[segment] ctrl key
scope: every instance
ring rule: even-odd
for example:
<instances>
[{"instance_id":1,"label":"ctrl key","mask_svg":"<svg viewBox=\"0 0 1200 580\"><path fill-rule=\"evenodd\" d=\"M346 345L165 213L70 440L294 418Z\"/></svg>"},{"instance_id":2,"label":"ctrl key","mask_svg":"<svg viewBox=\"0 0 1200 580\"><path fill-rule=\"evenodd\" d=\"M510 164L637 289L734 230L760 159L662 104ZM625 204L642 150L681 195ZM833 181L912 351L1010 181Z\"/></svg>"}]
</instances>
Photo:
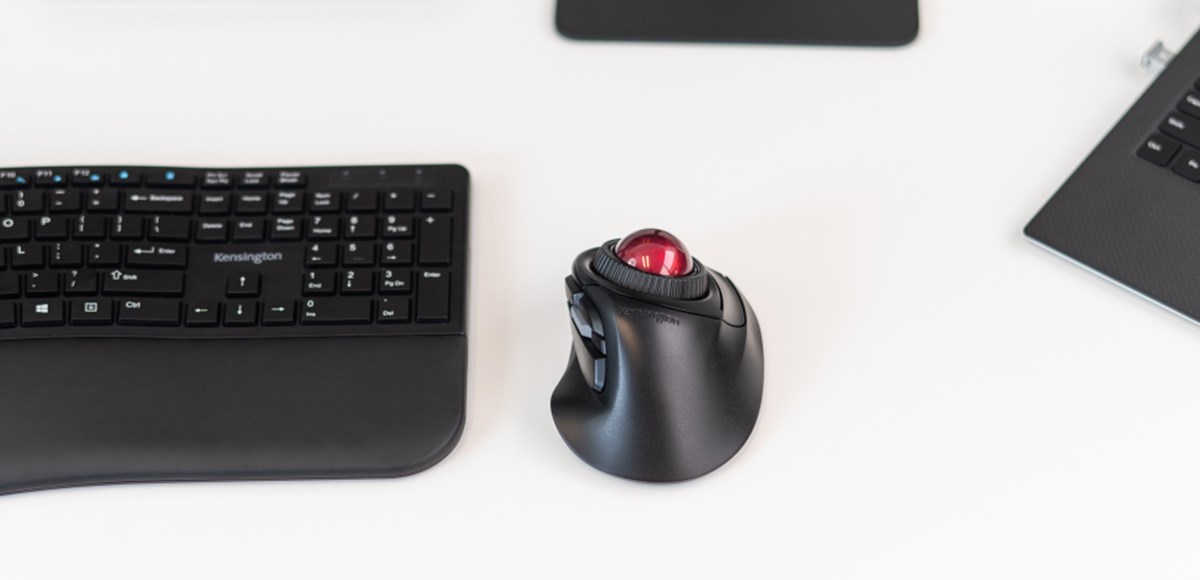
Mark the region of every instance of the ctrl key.
<instances>
[{"instance_id":1,"label":"ctrl key","mask_svg":"<svg viewBox=\"0 0 1200 580\"><path fill-rule=\"evenodd\" d=\"M179 322L180 303L178 301L155 299L133 299L121 301L118 316L118 324L136 326L178 326Z\"/></svg>"}]
</instances>

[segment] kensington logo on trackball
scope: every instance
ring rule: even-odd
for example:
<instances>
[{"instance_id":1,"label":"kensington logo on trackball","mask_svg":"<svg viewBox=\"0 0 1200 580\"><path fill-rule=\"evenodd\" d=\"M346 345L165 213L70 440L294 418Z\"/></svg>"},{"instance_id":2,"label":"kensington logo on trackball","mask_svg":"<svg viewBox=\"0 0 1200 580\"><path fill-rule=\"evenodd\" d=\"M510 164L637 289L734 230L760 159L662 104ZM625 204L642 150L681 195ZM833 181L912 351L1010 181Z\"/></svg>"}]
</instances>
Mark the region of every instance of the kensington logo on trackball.
<instances>
[{"instance_id":1,"label":"kensington logo on trackball","mask_svg":"<svg viewBox=\"0 0 1200 580\"><path fill-rule=\"evenodd\" d=\"M260 265L267 262L278 262L284 259L283 253L279 252L258 252L254 253L248 252L234 253L214 252L213 259L213 263L252 263L256 265Z\"/></svg>"}]
</instances>

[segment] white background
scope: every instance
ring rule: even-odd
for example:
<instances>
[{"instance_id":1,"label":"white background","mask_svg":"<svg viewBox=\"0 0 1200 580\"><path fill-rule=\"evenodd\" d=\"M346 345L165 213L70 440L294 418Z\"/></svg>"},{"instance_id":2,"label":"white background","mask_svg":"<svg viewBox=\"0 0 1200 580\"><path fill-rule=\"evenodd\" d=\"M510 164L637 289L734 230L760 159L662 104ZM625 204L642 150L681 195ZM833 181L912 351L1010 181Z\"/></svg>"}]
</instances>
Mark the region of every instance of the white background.
<instances>
[{"instance_id":1,"label":"white background","mask_svg":"<svg viewBox=\"0 0 1200 580\"><path fill-rule=\"evenodd\" d=\"M1027 243L1020 230L1150 82L1137 60L1156 37L1180 48L1200 19L1200 6L1186 0L923 0L923 30L916 44L900 50L574 43L556 36L550 0L202 1L15 0L0 4L0 166L83 164L272 165L459 162L473 171L472 359L467 429L458 450L433 470L407 479L378 481L133 485L44 492L0 498L0 579L81 578L687 577L894 578L1196 578L1200 573L1200 364L1200 329ZM766 396L758 428L740 456L711 476L683 485L649 486L606 477L577 460L561 441L548 414L549 395L565 366L570 340L561 282L577 252L646 225L681 235L699 258L732 277L759 313L768 350Z\"/></svg>"}]
</instances>

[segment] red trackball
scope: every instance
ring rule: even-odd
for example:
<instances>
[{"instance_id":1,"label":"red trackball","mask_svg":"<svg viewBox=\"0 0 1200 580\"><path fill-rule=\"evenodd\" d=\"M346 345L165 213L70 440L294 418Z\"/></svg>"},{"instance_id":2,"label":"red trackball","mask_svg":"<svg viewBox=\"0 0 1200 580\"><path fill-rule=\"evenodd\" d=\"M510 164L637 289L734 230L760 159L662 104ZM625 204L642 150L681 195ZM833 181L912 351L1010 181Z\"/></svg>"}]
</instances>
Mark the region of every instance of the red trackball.
<instances>
[{"instance_id":1,"label":"red trackball","mask_svg":"<svg viewBox=\"0 0 1200 580\"><path fill-rule=\"evenodd\" d=\"M665 277L678 277L690 274L693 270L693 258L684 244L675 236L665 231L656 229L643 229L628 235L619 242L614 250L619 259L642 272Z\"/></svg>"}]
</instances>

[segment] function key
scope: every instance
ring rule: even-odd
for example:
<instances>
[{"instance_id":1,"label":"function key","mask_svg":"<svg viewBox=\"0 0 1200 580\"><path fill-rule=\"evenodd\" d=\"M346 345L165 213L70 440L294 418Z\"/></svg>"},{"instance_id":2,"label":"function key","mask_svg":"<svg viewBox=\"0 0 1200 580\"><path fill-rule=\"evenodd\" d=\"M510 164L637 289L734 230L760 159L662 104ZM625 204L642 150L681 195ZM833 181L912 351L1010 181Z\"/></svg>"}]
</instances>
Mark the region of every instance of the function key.
<instances>
[{"instance_id":1,"label":"function key","mask_svg":"<svg viewBox=\"0 0 1200 580\"><path fill-rule=\"evenodd\" d=\"M123 186L137 186L141 184L142 177L141 173L123 169L114 172L110 178L110 182L112 185Z\"/></svg>"},{"instance_id":2,"label":"function key","mask_svg":"<svg viewBox=\"0 0 1200 580\"><path fill-rule=\"evenodd\" d=\"M0 172L0 189L14 189L28 186L30 182L29 176L25 173L12 170L4 170Z\"/></svg>"},{"instance_id":3,"label":"function key","mask_svg":"<svg viewBox=\"0 0 1200 580\"><path fill-rule=\"evenodd\" d=\"M103 185L105 178L103 173L89 169L74 169L71 176L72 184L77 187L97 187Z\"/></svg>"},{"instance_id":4,"label":"function key","mask_svg":"<svg viewBox=\"0 0 1200 580\"><path fill-rule=\"evenodd\" d=\"M426 191L419 194L421 209L425 211L449 211L453 209L453 193L445 191Z\"/></svg>"},{"instance_id":5,"label":"function key","mask_svg":"<svg viewBox=\"0 0 1200 580\"><path fill-rule=\"evenodd\" d=\"M60 187L67 185L67 177L65 173L59 170L43 169L36 171L35 175L34 182L37 187Z\"/></svg>"},{"instance_id":6,"label":"function key","mask_svg":"<svg viewBox=\"0 0 1200 580\"><path fill-rule=\"evenodd\" d=\"M1161 166L1166 166L1182 146L1178 142L1160 135L1153 135L1146 140L1138 150L1138 155L1142 158L1155 164Z\"/></svg>"},{"instance_id":7,"label":"function key","mask_svg":"<svg viewBox=\"0 0 1200 580\"><path fill-rule=\"evenodd\" d=\"M307 184L307 178L301 171L279 171L276 183L278 187L285 188L304 188Z\"/></svg>"},{"instance_id":8,"label":"function key","mask_svg":"<svg viewBox=\"0 0 1200 580\"><path fill-rule=\"evenodd\" d=\"M270 184L270 179L266 172L260 171L243 171L238 178L238 187L242 189L266 189Z\"/></svg>"},{"instance_id":9,"label":"function key","mask_svg":"<svg viewBox=\"0 0 1200 580\"><path fill-rule=\"evenodd\" d=\"M220 190L226 190L233 188L233 177L230 172L220 171L208 171L203 174L201 184L201 189Z\"/></svg>"},{"instance_id":10,"label":"function key","mask_svg":"<svg viewBox=\"0 0 1200 580\"><path fill-rule=\"evenodd\" d=\"M189 171L180 171L168 169L148 172L146 180L148 186L153 187L170 187L191 188L195 186L197 178L195 172Z\"/></svg>"},{"instance_id":11,"label":"function key","mask_svg":"<svg viewBox=\"0 0 1200 580\"><path fill-rule=\"evenodd\" d=\"M1189 151L1181 155L1177 162L1173 165L1172 170L1177 174L1195 182L1200 182L1200 152L1193 151Z\"/></svg>"}]
</instances>

